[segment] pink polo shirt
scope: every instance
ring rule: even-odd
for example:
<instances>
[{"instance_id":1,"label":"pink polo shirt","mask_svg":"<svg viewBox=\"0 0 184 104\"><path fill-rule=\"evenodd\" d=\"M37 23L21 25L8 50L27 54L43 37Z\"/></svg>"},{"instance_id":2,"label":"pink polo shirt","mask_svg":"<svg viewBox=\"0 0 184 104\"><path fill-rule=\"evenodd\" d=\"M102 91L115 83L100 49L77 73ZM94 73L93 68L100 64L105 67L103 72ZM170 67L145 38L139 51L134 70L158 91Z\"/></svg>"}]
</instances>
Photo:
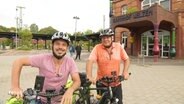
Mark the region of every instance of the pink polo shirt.
<instances>
[{"instance_id":1,"label":"pink polo shirt","mask_svg":"<svg viewBox=\"0 0 184 104\"><path fill-rule=\"evenodd\" d=\"M44 92L46 89L55 88L57 92L58 91L61 89L61 86L65 85L69 76L70 75L74 73L77 73L78 71L78 69L73 59L74 58L67 57L69 56L64 56L63 62L60 66L59 71L60 75L58 77L55 72L55 67L53 61L53 57L52 59L53 55L51 54L38 54L40 55L36 55L30 56L30 60L31 64L32 67L36 67L39 68L39 75L41 75L45 76L45 78L43 90ZM61 99L60 97L59 100ZM53 102L52 104L54 104Z\"/></svg>"}]
</instances>

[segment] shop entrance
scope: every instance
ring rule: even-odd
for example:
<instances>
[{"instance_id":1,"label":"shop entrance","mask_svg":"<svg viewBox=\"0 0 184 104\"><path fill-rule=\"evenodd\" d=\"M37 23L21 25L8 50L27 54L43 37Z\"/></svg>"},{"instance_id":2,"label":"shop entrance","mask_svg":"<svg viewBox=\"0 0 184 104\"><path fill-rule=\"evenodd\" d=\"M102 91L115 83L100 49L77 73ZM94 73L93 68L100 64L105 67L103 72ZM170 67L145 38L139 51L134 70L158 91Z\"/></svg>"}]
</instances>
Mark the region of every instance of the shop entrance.
<instances>
[{"instance_id":1,"label":"shop entrance","mask_svg":"<svg viewBox=\"0 0 184 104\"><path fill-rule=\"evenodd\" d=\"M154 39L154 34L153 36L151 31L153 30L145 32L141 35L141 51L142 55L151 57L153 56ZM163 58L167 58L169 57L170 41L170 35L169 31L161 30L160 30L158 34L159 38L159 43L160 53L160 57Z\"/></svg>"}]
</instances>

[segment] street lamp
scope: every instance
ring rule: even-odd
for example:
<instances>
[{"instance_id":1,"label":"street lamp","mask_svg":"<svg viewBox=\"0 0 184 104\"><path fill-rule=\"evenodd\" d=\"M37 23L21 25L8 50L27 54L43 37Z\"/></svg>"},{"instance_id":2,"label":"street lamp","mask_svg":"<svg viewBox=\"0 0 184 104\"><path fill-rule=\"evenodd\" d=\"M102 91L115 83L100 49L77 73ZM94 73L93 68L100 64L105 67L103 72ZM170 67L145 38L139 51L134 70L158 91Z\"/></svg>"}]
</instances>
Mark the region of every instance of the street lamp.
<instances>
[{"instance_id":1,"label":"street lamp","mask_svg":"<svg viewBox=\"0 0 184 104\"><path fill-rule=\"evenodd\" d=\"M18 36L17 38L18 32L18 15L17 17L18 8L16 6L16 35L15 40L16 48L17 50L17 44L18 46L17 41Z\"/></svg>"},{"instance_id":2,"label":"street lamp","mask_svg":"<svg viewBox=\"0 0 184 104\"><path fill-rule=\"evenodd\" d=\"M74 16L73 19L75 19L75 34L74 32L75 38L75 45L76 43L76 37L77 25L77 20L81 19L77 16Z\"/></svg>"},{"instance_id":3,"label":"street lamp","mask_svg":"<svg viewBox=\"0 0 184 104\"><path fill-rule=\"evenodd\" d=\"M22 30L22 23L23 25L22 18L22 9L25 9L25 7L20 6L16 6L16 37L15 35L16 48L17 50L18 44L18 32L21 28ZM20 12L18 17L18 10Z\"/></svg>"}]
</instances>

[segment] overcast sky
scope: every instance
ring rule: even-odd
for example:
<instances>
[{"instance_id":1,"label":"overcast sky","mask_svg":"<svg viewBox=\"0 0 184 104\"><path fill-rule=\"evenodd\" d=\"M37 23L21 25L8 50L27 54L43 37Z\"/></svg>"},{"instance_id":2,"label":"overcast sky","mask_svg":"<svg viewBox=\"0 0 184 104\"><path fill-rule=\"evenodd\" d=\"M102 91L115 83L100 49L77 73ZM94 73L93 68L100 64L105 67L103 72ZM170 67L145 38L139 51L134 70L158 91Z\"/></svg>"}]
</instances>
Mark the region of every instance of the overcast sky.
<instances>
[{"instance_id":1,"label":"overcast sky","mask_svg":"<svg viewBox=\"0 0 184 104\"><path fill-rule=\"evenodd\" d=\"M82 32L88 29L90 29L94 31L99 31L97 30L102 29L104 24L105 24L105 28L109 28L109 0L0 0L0 25L8 27L15 27L16 25L16 18L15 20L16 14L16 6L22 6L26 8L22 10L23 12L23 25L27 25L29 26L33 23L37 24L39 28L39 29L45 27L51 26L56 29L60 31L72 33L75 31L75 21L72 17L77 16L80 18L77 22L77 31L81 31ZM102 21L104 21L103 17L105 17L105 22Z\"/></svg>"}]
</instances>

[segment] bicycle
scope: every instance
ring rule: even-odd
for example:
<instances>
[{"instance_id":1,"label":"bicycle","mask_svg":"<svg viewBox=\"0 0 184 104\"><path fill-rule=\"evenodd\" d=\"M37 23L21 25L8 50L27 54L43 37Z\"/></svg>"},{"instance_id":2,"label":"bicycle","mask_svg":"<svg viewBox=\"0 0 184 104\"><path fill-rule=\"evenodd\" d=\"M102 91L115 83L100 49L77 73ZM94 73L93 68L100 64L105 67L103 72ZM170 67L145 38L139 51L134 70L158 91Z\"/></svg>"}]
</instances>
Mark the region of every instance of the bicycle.
<instances>
[{"instance_id":1,"label":"bicycle","mask_svg":"<svg viewBox=\"0 0 184 104\"><path fill-rule=\"evenodd\" d=\"M42 104L40 97L45 97L47 100L46 104L51 104L51 99L54 97L59 96L64 94L66 90L64 87L61 87L61 90L58 92L55 91L55 89L47 89L46 92L43 92L35 93L33 89L27 89L24 93L24 99L23 97L24 101L24 104Z\"/></svg>"},{"instance_id":2,"label":"bicycle","mask_svg":"<svg viewBox=\"0 0 184 104\"><path fill-rule=\"evenodd\" d=\"M67 88L64 87L66 86L61 86L61 90L58 92L55 91L55 89L46 89L45 92L42 92L44 81L45 77L43 76L36 76L35 84L34 89L30 88L27 88L23 93L23 101L21 102L20 101L16 103L14 101L14 103L11 101L10 101L6 104L23 104L21 103L25 104L51 104L51 100L52 98L57 96L64 95L64 94L67 89ZM46 103L43 103L40 98L41 97L43 97L47 99Z\"/></svg>"},{"instance_id":3,"label":"bicycle","mask_svg":"<svg viewBox=\"0 0 184 104\"><path fill-rule=\"evenodd\" d=\"M27 88L23 93L23 100L19 101L19 99L15 100L17 99L15 97L11 97L13 98L11 102L10 100L12 99L10 98L7 104L16 104L14 103L16 100L17 104L22 104L23 101L23 104L42 104L40 97L45 97L47 99L47 103L45 104L51 104L51 98L55 97L56 96L63 95L67 89L67 88L71 87L71 86L73 82L70 80L68 80L66 85L65 86L61 86L61 90L59 92L55 92L55 89L46 89L46 91L44 92L42 92L44 81L45 78L42 76L36 76L35 82L34 89L30 88ZM85 99L88 97L83 98L85 97L81 96L83 93L87 93L83 91L85 90L83 89L84 90L80 89L83 87L87 88L91 83L84 83L83 76L84 78L83 74L80 74L80 77L82 81L81 86L82 87L78 89L78 90L74 92L73 97L74 101L71 102L74 104L89 104L89 100L88 103L83 103L87 101L82 99ZM76 99L75 96L78 95L80 99ZM86 91L88 91L87 89ZM80 100L81 99L83 100Z\"/></svg>"},{"instance_id":4,"label":"bicycle","mask_svg":"<svg viewBox=\"0 0 184 104\"><path fill-rule=\"evenodd\" d=\"M104 91L105 92L101 95L101 99L100 99L98 104L118 104L118 103L120 99L116 98L113 94L112 87L110 85L111 83L116 82L120 82L124 81L124 77L121 75L117 76L116 73L117 72L111 72L112 77L111 75L111 77L105 76L98 80L97 83L98 84L100 85L97 86L102 86L99 84L107 83L106 84L108 85L104 87L108 88L106 89L108 90ZM131 73L128 74L131 75Z\"/></svg>"},{"instance_id":5,"label":"bicycle","mask_svg":"<svg viewBox=\"0 0 184 104\"><path fill-rule=\"evenodd\" d=\"M79 75L81 82L80 88L75 92L74 91L74 95L77 95L78 97L79 98L75 99L75 104L90 104L89 97L90 93L88 89L90 87L91 83L92 82L87 81L86 74L84 72L80 72L82 73L79 73ZM83 96L83 95L87 95L88 96Z\"/></svg>"},{"instance_id":6,"label":"bicycle","mask_svg":"<svg viewBox=\"0 0 184 104\"><path fill-rule=\"evenodd\" d=\"M86 78L86 74L84 73L82 73L82 77L83 75L82 79L80 74L81 82L81 86L79 90L79 95L78 93L79 98L77 99L76 104L118 104L119 99L115 98L112 92L112 86L111 88L110 83L115 82L120 82L124 80L124 77L122 76L117 76L115 72L112 72L112 77L107 77L105 76L97 81L97 84L103 84L104 82L108 84L106 87L92 88L90 88L91 82ZM93 90L103 90L105 91L102 95L98 100L93 101L89 100L91 99L90 91ZM131 75L131 73L128 74Z\"/></svg>"},{"instance_id":7,"label":"bicycle","mask_svg":"<svg viewBox=\"0 0 184 104\"><path fill-rule=\"evenodd\" d=\"M78 95L78 98L72 103L75 104L117 104L118 100L113 96L112 92L112 88L110 86L97 88L92 88L90 87L91 83L86 77L86 74L84 73L79 73L81 81L81 85L79 89L73 93L75 94L73 95ZM44 92L41 92L43 87L44 79L44 77L42 76L36 76L35 84L34 89L30 88L28 88L25 92L24 90L23 96L24 94L23 100L23 104L42 104L40 97L41 96L47 98L47 103L45 104L51 104L51 98L55 97L56 96L63 95L67 89L65 86L61 86L61 90L59 92L55 92L55 89L48 89ZM95 101L93 101L91 100L92 96L90 95L90 91L93 90L105 90L105 93L103 93L100 99ZM118 81L116 80L122 81L124 80L122 76L118 76L118 78L116 79L115 77L104 77L97 82L98 83L103 83L104 81L110 84L111 83L114 81ZM11 103L14 104L16 103ZM20 104L19 102L18 104Z\"/></svg>"},{"instance_id":8,"label":"bicycle","mask_svg":"<svg viewBox=\"0 0 184 104\"><path fill-rule=\"evenodd\" d=\"M76 94L78 97L75 102L75 104L96 104L96 102L91 101L92 94L91 96L90 91L93 90L104 90L107 88L103 89L105 88L92 88L90 87L92 83L87 79L86 74L85 72L81 72L83 73L79 73L80 78L81 82L81 86L80 87L77 91L79 92L77 93L73 93Z\"/></svg>"}]
</instances>

